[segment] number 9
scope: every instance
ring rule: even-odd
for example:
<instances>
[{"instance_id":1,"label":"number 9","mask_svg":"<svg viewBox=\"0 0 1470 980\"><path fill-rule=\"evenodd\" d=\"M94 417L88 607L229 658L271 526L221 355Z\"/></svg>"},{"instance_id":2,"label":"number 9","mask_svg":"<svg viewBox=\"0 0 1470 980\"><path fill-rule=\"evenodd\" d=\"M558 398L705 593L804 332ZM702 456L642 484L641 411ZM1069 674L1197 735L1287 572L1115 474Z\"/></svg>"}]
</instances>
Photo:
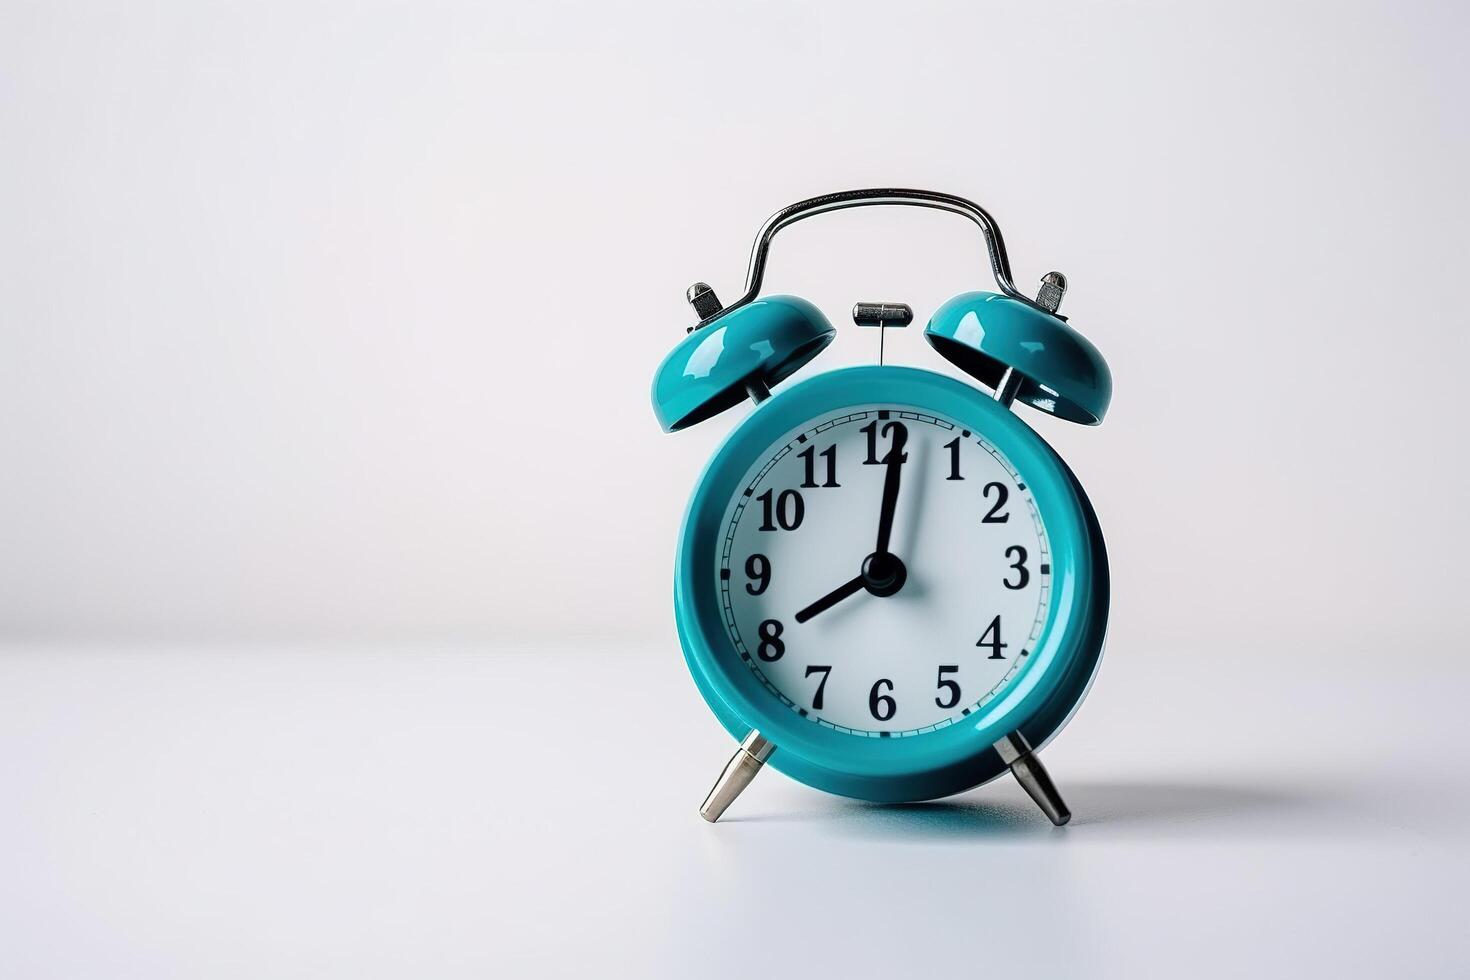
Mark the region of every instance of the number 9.
<instances>
[{"instance_id":1,"label":"number 9","mask_svg":"<svg viewBox=\"0 0 1470 980\"><path fill-rule=\"evenodd\" d=\"M757 553L749 556L745 563L745 573L750 580L745 587L749 595L758 596L765 592L770 582L771 575L769 562L766 556Z\"/></svg>"}]
</instances>

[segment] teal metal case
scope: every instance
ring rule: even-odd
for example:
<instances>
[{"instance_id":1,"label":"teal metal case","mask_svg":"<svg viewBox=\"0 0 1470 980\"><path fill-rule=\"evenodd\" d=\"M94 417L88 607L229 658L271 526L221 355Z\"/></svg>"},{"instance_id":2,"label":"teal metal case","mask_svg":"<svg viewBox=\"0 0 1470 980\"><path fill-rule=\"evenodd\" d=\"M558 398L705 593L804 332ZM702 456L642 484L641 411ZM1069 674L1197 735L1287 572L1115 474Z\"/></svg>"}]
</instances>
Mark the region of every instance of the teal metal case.
<instances>
[{"instance_id":1,"label":"teal metal case","mask_svg":"<svg viewBox=\"0 0 1470 980\"><path fill-rule=\"evenodd\" d=\"M811 786L835 794L878 802L916 801L951 795L990 780L1008 770L993 744L1016 729L1037 749L1064 725L1084 697L1100 659L1107 617L1109 582L1104 543L1090 503L1070 470L1037 433L987 394L946 376L913 368L869 366L829 372L801 382L763 403L727 437L700 478L682 524L676 558L674 604L679 636L693 679L723 726L739 740L754 728L779 747L767 764ZM1054 584L1046 629L1022 672L1001 696L961 723L915 739L859 739L806 722L769 695L741 660L722 627L714 583L721 514L743 472L773 441L807 420L871 399L876 390L887 401L941 414L963 422L1002 451L1032 487L1051 539Z\"/></svg>"}]
</instances>

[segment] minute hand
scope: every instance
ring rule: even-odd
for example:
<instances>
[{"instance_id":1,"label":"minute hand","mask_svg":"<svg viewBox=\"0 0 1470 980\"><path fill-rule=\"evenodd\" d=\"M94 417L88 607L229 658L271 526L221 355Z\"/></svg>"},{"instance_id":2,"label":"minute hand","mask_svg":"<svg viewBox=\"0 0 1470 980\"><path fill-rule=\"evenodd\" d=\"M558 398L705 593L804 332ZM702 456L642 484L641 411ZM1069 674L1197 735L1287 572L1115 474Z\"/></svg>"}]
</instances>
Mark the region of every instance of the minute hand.
<instances>
[{"instance_id":1,"label":"minute hand","mask_svg":"<svg viewBox=\"0 0 1470 980\"><path fill-rule=\"evenodd\" d=\"M902 451L903 445L896 430L893 445L887 457L887 468L880 511L876 547L876 552L880 554L890 553L889 547L893 522L900 485L902 465L907 456Z\"/></svg>"}]
</instances>

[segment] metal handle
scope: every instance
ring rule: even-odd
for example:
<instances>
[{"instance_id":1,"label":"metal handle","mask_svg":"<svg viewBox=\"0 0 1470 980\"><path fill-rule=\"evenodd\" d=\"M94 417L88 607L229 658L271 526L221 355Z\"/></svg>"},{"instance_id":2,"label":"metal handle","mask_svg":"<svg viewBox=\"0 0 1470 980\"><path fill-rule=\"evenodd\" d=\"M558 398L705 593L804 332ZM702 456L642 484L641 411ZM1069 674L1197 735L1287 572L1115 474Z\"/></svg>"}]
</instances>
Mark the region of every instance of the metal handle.
<instances>
[{"instance_id":1,"label":"metal handle","mask_svg":"<svg viewBox=\"0 0 1470 980\"><path fill-rule=\"evenodd\" d=\"M1001 293L1039 309L1037 302L1020 292L1013 283L1007 254L999 227L991 215L974 202L952 195L922 190L889 188L852 190L825 195L798 202L773 214L760 229L753 246L748 269L745 294L720 312L727 312L752 302L760 292L771 240L779 230L796 222L822 213L855 207L886 205L922 207L946 211L967 217L979 227L985 239L994 277Z\"/></svg>"}]
</instances>

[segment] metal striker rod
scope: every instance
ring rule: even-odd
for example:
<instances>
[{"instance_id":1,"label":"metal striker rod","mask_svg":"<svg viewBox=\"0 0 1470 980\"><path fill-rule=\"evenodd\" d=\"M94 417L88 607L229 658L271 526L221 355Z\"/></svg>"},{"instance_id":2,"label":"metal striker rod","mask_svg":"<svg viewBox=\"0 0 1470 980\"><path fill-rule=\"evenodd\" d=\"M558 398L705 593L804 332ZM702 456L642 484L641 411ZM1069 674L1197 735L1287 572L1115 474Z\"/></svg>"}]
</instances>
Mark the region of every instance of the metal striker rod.
<instances>
[{"instance_id":1,"label":"metal striker rod","mask_svg":"<svg viewBox=\"0 0 1470 980\"><path fill-rule=\"evenodd\" d=\"M700 808L700 815L708 822L716 822L729 806L751 782L776 747L756 731L752 729L723 770Z\"/></svg>"},{"instance_id":2,"label":"metal striker rod","mask_svg":"<svg viewBox=\"0 0 1470 980\"><path fill-rule=\"evenodd\" d=\"M756 377L751 377L744 382L747 393L754 403L759 404L771 397L771 393L769 387L763 379Z\"/></svg>"},{"instance_id":3,"label":"metal striker rod","mask_svg":"<svg viewBox=\"0 0 1470 980\"><path fill-rule=\"evenodd\" d=\"M1007 368L994 389L994 400L1009 409L1017 396L1025 378L1012 368Z\"/></svg>"},{"instance_id":4,"label":"metal striker rod","mask_svg":"<svg viewBox=\"0 0 1470 980\"><path fill-rule=\"evenodd\" d=\"M897 303L857 302L853 307L852 316L854 323L859 326L871 327L875 326L879 329L880 343L879 365L885 364L886 327L907 327L913 320L913 311L908 305Z\"/></svg>"}]
</instances>

